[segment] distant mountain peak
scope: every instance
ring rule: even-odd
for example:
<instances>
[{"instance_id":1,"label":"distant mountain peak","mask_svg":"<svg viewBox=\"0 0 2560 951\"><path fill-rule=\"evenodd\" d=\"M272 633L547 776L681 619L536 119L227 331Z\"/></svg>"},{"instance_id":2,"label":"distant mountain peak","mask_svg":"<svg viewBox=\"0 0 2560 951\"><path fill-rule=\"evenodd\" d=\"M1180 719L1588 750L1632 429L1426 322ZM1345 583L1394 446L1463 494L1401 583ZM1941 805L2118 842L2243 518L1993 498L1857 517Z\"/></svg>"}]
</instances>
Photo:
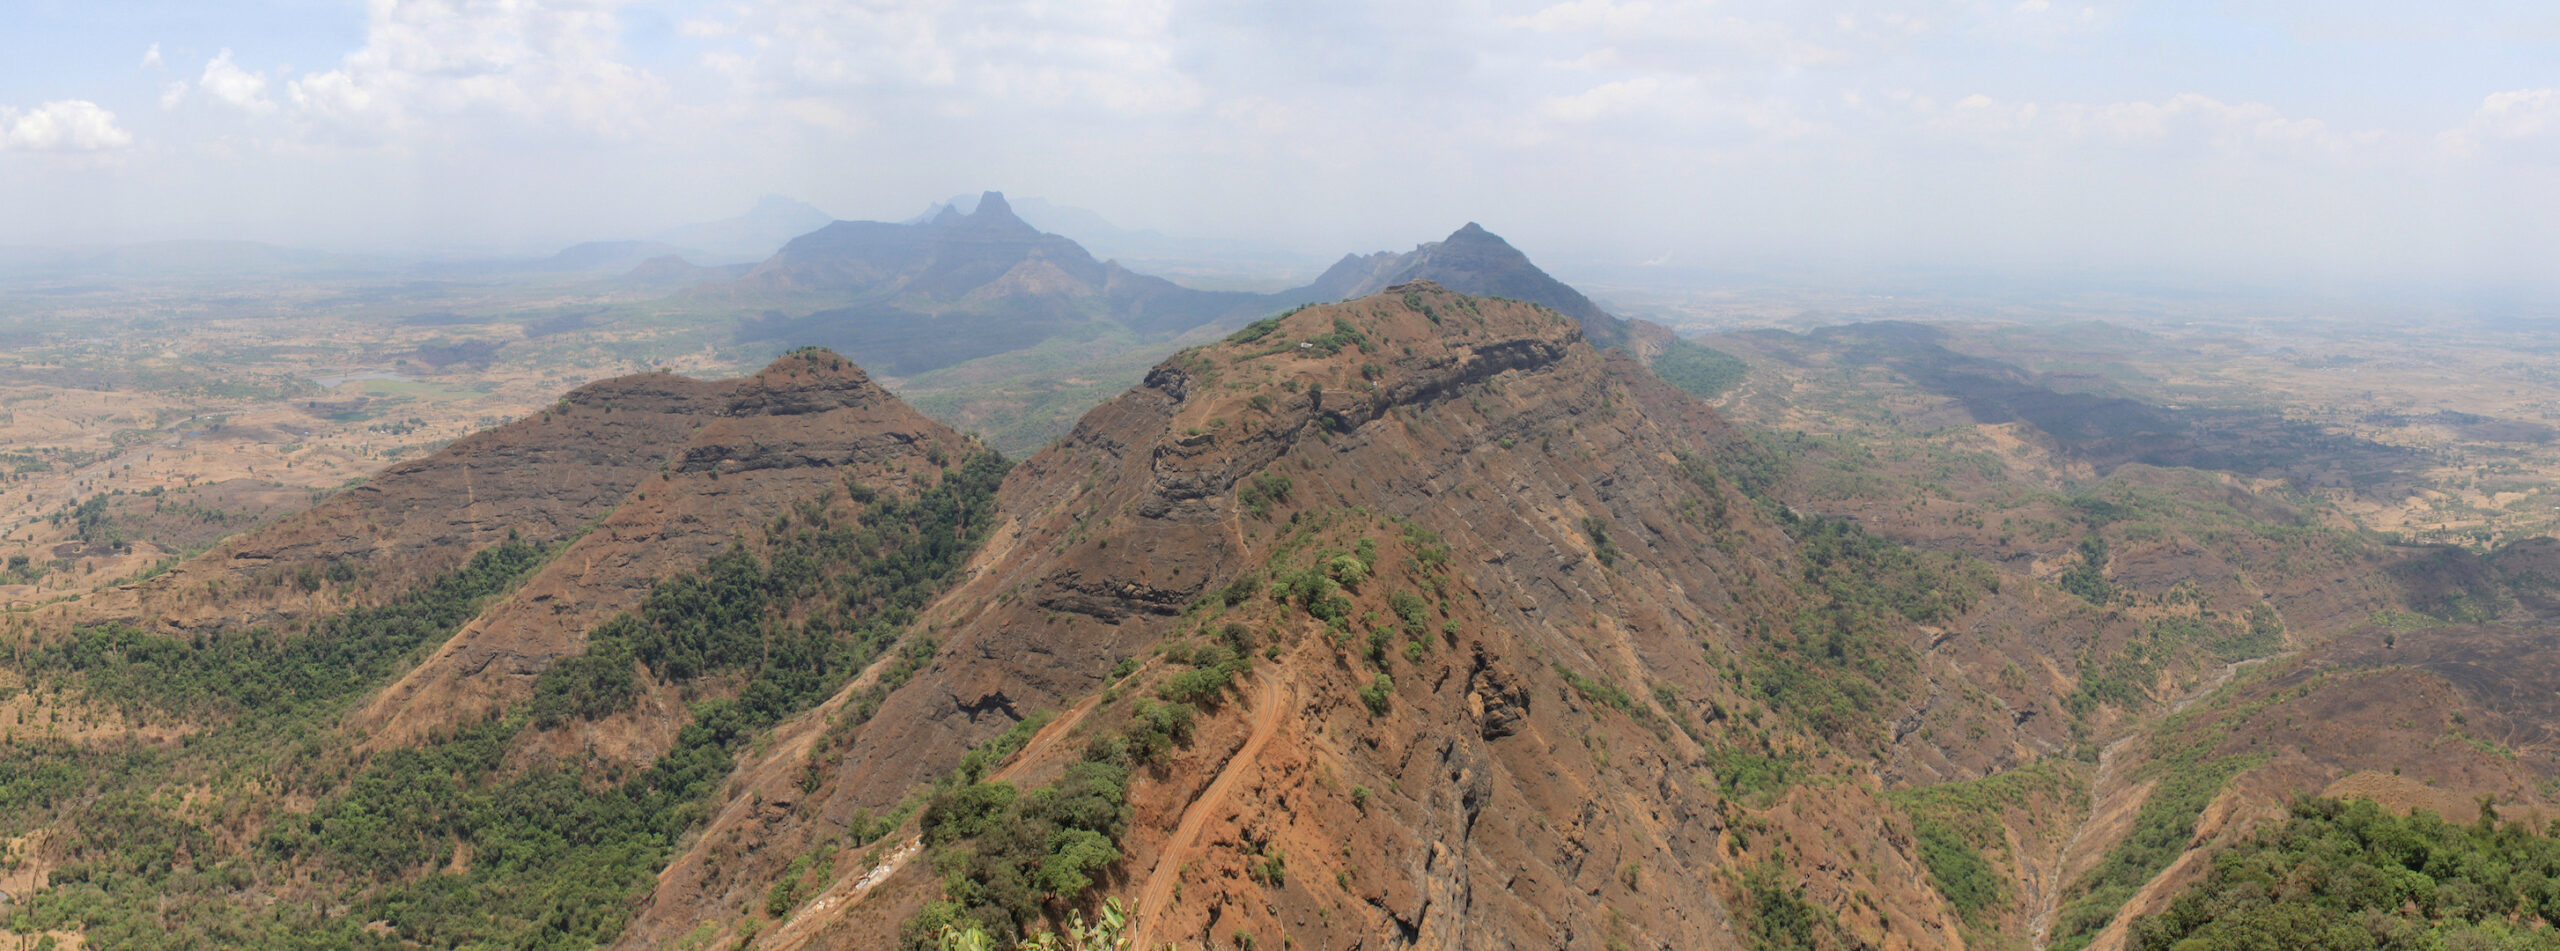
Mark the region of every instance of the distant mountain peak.
<instances>
[{"instance_id":1,"label":"distant mountain peak","mask_svg":"<svg viewBox=\"0 0 2560 951\"><path fill-rule=\"evenodd\" d=\"M1005 232L1019 232L1025 234L1039 234L1040 230L1017 216L1001 192L989 190L982 194L973 211L955 222L980 231ZM945 219L937 215L936 224L945 223Z\"/></svg>"},{"instance_id":2,"label":"distant mountain peak","mask_svg":"<svg viewBox=\"0 0 2560 951\"><path fill-rule=\"evenodd\" d=\"M1468 222L1441 241L1423 244L1404 254L1346 255L1310 287L1322 297L1335 300L1364 297L1392 287L1426 279L1455 292L1474 295L1510 297L1541 304L1579 320L1594 341L1607 346L1625 342L1626 323L1599 308L1579 292L1544 273L1520 250L1475 222Z\"/></svg>"}]
</instances>

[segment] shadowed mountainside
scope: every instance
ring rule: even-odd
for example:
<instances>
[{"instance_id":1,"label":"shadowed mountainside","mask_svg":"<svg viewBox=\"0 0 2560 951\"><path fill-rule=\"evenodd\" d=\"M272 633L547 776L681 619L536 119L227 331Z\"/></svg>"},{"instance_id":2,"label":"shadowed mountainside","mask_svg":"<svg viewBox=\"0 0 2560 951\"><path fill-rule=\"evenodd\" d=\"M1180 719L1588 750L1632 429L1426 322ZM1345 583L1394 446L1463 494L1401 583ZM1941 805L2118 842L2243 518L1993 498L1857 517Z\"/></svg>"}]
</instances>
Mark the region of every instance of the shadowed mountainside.
<instances>
[{"instance_id":1,"label":"shadowed mountainside","mask_svg":"<svg viewBox=\"0 0 2560 951\"><path fill-rule=\"evenodd\" d=\"M903 376L1039 344L1050 339L1117 331L1145 340L1163 339L1211 322L1243 320L1310 299L1294 292L1275 295L1197 291L1095 259L1070 239L1040 232L1013 214L1001 195L990 191L968 215L949 208L921 224L840 220L796 239L735 282L695 290L694 295L718 300L835 305L796 316L779 313L748 323L739 338L829 346L887 374Z\"/></svg>"},{"instance_id":2,"label":"shadowed mountainside","mask_svg":"<svg viewBox=\"0 0 2560 951\"><path fill-rule=\"evenodd\" d=\"M2231 841L2303 791L2348 792L2439 809L2478 792L2518 817L2540 815L2560 763L2544 676L2560 556L2539 542L2481 553L2388 546L2287 485L2129 459L2081 476L2041 468L2114 450L2105 410L2048 411L2049 379L1915 343L1895 327L1809 339L1890 398L1863 439L1743 429L1554 308L1414 282L1265 319L1161 362L1060 440L1012 467L899 402L841 356L803 349L740 381L641 375L581 387L546 412L449 445L149 579L12 624L0 832L11 837L12 932L80 932L98 945L920 948L945 924L1011 939L1117 896L1134 911L1140 945L1371 948L2118 947L2209 863L2197 845ZM2004 451L1949 452L1897 428L1924 425L1928 438L2008 438Z\"/></svg>"}]
</instances>

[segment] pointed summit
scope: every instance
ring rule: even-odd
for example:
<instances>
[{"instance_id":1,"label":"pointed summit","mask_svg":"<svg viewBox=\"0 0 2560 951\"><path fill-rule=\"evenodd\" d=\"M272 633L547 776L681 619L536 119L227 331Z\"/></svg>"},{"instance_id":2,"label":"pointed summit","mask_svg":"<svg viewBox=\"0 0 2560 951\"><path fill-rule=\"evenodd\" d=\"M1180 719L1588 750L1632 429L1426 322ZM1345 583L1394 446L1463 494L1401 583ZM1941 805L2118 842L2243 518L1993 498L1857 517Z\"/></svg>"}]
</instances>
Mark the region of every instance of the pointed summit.
<instances>
[{"instance_id":1,"label":"pointed summit","mask_svg":"<svg viewBox=\"0 0 2560 951\"><path fill-rule=\"evenodd\" d=\"M1019 232L1027 234L1040 234L1039 230L1016 215L1011 206L1001 192L989 190L981 195L974 209L965 219L965 224L974 229L985 231Z\"/></svg>"},{"instance_id":2,"label":"pointed summit","mask_svg":"<svg viewBox=\"0 0 2560 951\"><path fill-rule=\"evenodd\" d=\"M1603 311L1579 292L1548 275L1511 244L1471 221L1440 242L1424 244L1402 255L1346 256L1309 288L1326 296L1347 299L1369 295L1398 284L1427 279L1458 293L1512 298L1537 303L1577 319L1594 342L1604 346L1624 343L1627 335L1625 322Z\"/></svg>"}]
</instances>

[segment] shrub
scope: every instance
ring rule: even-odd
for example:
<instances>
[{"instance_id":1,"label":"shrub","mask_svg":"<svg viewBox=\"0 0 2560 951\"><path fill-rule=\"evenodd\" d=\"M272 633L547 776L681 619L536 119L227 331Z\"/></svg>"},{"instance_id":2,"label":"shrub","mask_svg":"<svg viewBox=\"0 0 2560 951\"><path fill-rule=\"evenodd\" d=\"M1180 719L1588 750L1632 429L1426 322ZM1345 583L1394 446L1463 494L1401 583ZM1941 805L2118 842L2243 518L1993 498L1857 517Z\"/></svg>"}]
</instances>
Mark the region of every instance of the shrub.
<instances>
[{"instance_id":1,"label":"shrub","mask_svg":"<svg viewBox=\"0 0 2560 951\"><path fill-rule=\"evenodd\" d=\"M1174 675L1158 686L1158 697L1171 702L1189 704L1214 704L1232 680L1231 670L1223 665L1197 668Z\"/></svg>"},{"instance_id":2,"label":"shrub","mask_svg":"<svg viewBox=\"0 0 2560 951\"><path fill-rule=\"evenodd\" d=\"M1360 584L1369 579L1370 565L1355 555L1342 553L1326 561L1326 574L1344 588L1356 592Z\"/></svg>"},{"instance_id":3,"label":"shrub","mask_svg":"<svg viewBox=\"0 0 2560 951\"><path fill-rule=\"evenodd\" d=\"M1257 518L1268 518L1274 505L1287 502L1291 497L1292 481L1285 473L1265 471L1254 475L1238 492L1238 500L1247 513Z\"/></svg>"},{"instance_id":4,"label":"shrub","mask_svg":"<svg viewBox=\"0 0 2560 951\"><path fill-rule=\"evenodd\" d=\"M920 821L924 840L929 844L939 846L956 840L975 837L986 831L994 820L1018 798L1018 790L1007 782L980 782L938 792L927 804Z\"/></svg>"},{"instance_id":5,"label":"shrub","mask_svg":"<svg viewBox=\"0 0 2560 951\"><path fill-rule=\"evenodd\" d=\"M1383 716L1389 708L1395 686L1390 675L1382 672L1375 675L1369 684L1361 688L1360 697L1373 716Z\"/></svg>"}]
</instances>

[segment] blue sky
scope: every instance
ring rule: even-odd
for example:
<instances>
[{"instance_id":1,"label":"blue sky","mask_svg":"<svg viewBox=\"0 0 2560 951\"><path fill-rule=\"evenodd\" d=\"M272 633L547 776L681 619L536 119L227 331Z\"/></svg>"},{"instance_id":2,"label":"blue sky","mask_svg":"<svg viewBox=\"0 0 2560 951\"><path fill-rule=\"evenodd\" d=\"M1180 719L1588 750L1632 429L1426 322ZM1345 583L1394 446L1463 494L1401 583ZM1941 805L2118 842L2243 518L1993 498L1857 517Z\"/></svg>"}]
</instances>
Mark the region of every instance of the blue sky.
<instances>
[{"instance_id":1,"label":"blue sky","mask_svg":"<svg viewBox=\"0 0 2560 951\"><path fill-rule=\"evenodd\" d=\"M789 193L845 217L903 217L938 197L990 187L1095 209L1119 223L1185 234L1265 238L1315 251L1406 247L1477 219L1543 258L1736 269L1944 268L2145 274L2260 283L2547 280L2560 232L2560 4L1881 0L1842 3L1652 0L1403 3L1130 1L921 3L814 0L258 0L213 4L125 0L9 0L0 13L0 244L232 237L365 250L544 246L735 214L763 192Z\"/></svg>"}]
</instances>

